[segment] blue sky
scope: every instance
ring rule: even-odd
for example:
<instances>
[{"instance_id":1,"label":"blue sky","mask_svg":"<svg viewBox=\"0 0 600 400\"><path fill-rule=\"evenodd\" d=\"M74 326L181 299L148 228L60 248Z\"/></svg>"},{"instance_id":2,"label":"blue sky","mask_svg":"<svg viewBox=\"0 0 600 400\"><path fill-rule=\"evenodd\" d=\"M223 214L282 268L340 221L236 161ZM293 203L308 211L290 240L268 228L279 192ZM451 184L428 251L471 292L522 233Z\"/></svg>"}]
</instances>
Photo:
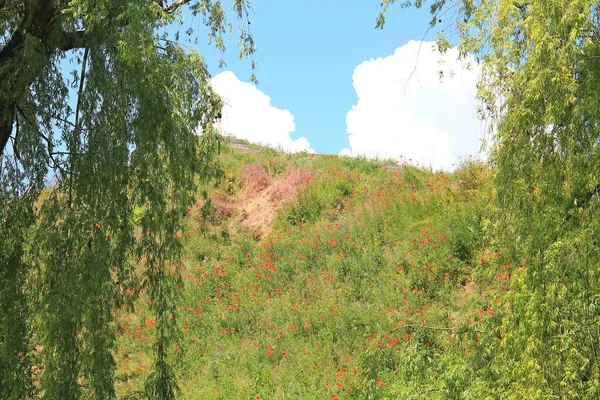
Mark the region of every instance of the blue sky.
<instances>
[{"instance_id":1,"label":"blue sky","mask_svg":"<svg viewBox=\"0 0 600 400\"><path fill-rule=\"evenodd\" d=\"M250 26L258 50L256 54L258 86L250 86L250 60L238 60L235 33L227 38L228 51L223 55L228 67L218 69L219 52L206 44L202 29L198 30L198 48L203 54L213 77L213 87L229 102L222 119L225 132L255 142L281 147L289 151L308 150L320 153L373 156L429 165L437 169L451 169L455 163L477 153L483 131L474 118L477 65L472 65L470 71L456 61L456 52L442 56L431 50L434 44L420 40L433 40L437 30L424 36L430 17L427 4L422 10L402 9L398 3L389 9L385 30L375 29L375 20L379 12L379 2L375 0L256 0ZM438 74L442 69L445 77L441 82ZM196 27L201 26L198 18L192 23Z\"/></svg>"},{"instance_id":2,"label":"blue sky","mask_svg":"<svg viewBox=\"0 0 600 400\"><path fill-rule=\"evenodd\" d=\"M251 18L251 28L258 51L255 57L257 62L256 74L259 80L258 89L271 97L273 106L290 110L295 118L296 130L290 135L294 138L305 136L317 152L337 153L344 147L348 147L348 135L346 131L346 113L358 99L352 85L352 75L355 67L366 60L392 54L396 48L406 43L410 35L420 39L427 26L429 18L426 10L402 10L398 7L393 7L385 30L375 30L375 19L379 13L378 2L374 0L303 0L258 0L255 4L255 14ZM228 70L233 71L241 81L248 81L250 76L249 62L237 60L237 53L234 40L225 56ZM204 52L211 74L215 75L223 71L218 68L219 53L211 50Z\"/></svg>"},{"instance_id":3,"label":"blue sky","mask_svg":"<svg viewBox=\"0 0 600 400\"><path fill-rule=\"evenodd\" d=\"M436 29L424 37L430 18L427 4L422 10L402 9L399 2L389 9L385 30L375 30L375 20L379 12L379 2L375 0L284 0L257 0L251 26L258 52L256 53L258 86L247 84L251 75L249 60L237 60L234 35L228 39L229 50L224 56L228 66L222 70L217 67L220 53L209 47L201 48L213 77L213 87L229 104L223 111L223 131L235 136L291 151L307 150L322 153L389 158L440 169L452 169L460 161L478 155L484 126L475 117L478 65L458 62L456 49L442 56L432 49ZM449 21L443 21L440 30Z\"/></svg>"}]
</instances>

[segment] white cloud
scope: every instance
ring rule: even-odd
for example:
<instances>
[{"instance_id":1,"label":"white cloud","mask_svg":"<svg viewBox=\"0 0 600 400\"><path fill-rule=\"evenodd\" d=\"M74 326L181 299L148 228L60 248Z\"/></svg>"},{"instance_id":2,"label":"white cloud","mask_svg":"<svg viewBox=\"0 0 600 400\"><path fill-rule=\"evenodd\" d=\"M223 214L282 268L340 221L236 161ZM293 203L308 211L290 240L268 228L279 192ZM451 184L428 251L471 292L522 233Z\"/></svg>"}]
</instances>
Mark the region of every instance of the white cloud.
<instances>
[{"instance_id":1,"label":"white cloud","mask_svg":"<svg viewBox=\"0 0 600 400\"><path fill-rule=\"evenodd\" d=\"M222 130L224 134L228 134L245 139L253 143L261 144L291 152L306 151L312 151L310 144L304 136L294 140L289 136L295 129L294 117L289 110L281 110L271 105L271 98L256 88L253 84L242 82L237 78L233 72L225 71L213 77L211 83L214 89L223 99L225 104L222 110Z\"/></svg>"},{"instance_id":2,"label":"white cloud","mask_svg":"<svg viewBox=\"0 0 600 400\"><path fill-rule=\"evenodd\" d=\"M482 126L476 115L476 85L480 69L472 59L469 70L465 61L457 61L457 49L451 49L443 56L435 50L434 43L412 41L397 49L393 55L364 62L354 69L353 84L359 99L347 114L346 120L349 137L350 149L343 149L339 154L365 155L369 157L389 158L431 166L435 169L452 169L452 165L461 159L479 155ZM444 76L440 80L440 71L444 71Z\"/></svg>"}]
</instances>

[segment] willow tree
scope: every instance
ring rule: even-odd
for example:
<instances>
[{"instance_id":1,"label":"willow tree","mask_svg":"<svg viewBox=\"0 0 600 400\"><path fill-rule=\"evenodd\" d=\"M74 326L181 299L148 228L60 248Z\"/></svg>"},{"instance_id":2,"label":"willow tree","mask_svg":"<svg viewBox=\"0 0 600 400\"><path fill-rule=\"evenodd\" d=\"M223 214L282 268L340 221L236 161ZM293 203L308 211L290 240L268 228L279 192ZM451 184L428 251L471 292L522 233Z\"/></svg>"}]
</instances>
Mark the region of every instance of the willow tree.
<instances>
[{"instance_id":1,"label":"willow tree","mask_svg":"<svg viewBox=\"0 0 600 400\"><path fill-rule=\"evenodd\" d=\"M167 357L173 340L177 337L173 307L180 244L177 238L183 216L193 203L197 183L210 179L218 170L213 157L220 141L208 122L219 111L220 101L208 85L210 77L201 55L193 48L180 44L178 30L184 13L201 14L209 42L219 50L225 50L223 36L231 26L220 0L178 0L171 4L155 1L95 0L0 1L0 317L0 399L23 399L42 394L47 399L114 398L115 361L112 354L116 330L115 311L124 304L131 304L124 292L144 292L149 297L157 324L153 369L143 391L149 398L172 399L177 391L175 376ZM249 7L246 0L232 0L233 19L238 19L240 57L254 53L253 39L246 30ZM204 127L201 139L195 134L199 125ZM143 270L141 275L134 272L134 266Z\"/></svg>"},{"instance_id":2,"label":"willow tree","mask_svg":"<svg viewBox=\"0 0 600 400\"><path fill-rule=\"evenodd\" d=\"M438 0L430 2L431 28L438 31L440 43L448 44L450 39L458 41L462 56L472 52L480 60L483 70L479 85L483 114L489 121L493 137L490 152L490 160L498 193L494 244L505 251L505 258L523 264L523 273L513 277L516 296L511 300L502 330L506 336L493 362L486 366L488 395L521 398L600 398L600 243L600 75L600 8L595 0L564 0L466 0L454 1ZM384 26L386 9L396 0L383 0L378 26ZM402 1L404 7L422 7L426 1ZM455 38L447 37L443 33L453 33Z\"/></svg>"}]
</instances>

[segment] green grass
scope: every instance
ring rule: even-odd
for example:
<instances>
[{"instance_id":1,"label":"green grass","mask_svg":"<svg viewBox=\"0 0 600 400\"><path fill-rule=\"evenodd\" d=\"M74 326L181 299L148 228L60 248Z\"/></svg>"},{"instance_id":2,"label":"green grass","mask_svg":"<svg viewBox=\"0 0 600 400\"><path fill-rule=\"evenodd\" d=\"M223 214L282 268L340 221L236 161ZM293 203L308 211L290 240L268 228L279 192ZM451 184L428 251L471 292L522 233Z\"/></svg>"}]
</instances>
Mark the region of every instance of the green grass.
<instances>
[{"instance_id":1,"label":"green grass","mask_svg":"<svg viewBox=\"0 0 600 400\"><path fill-rule=\"evenodd\" d=\"M308 186L301 189L295 201L278 207L271 232L259 240L238 224L240 209L216 221L204 235L200 219L188 215L184 259L180 272L184 283L179 289L178 323L182 333L181 342L168 353L176 366L182 399L313 399L480 398L488 394L483 374L494 374L481 365L498 344L497 333L483 332L487 323L501 315L502 302L495 273L480 272L499 269L501 256L483 252L482 211L490 194L486 167L467 164L451 175L406 166L399 172L390 172L373 162L350 158L304 154L292 155L266 150L261 154L244 154L226 150L221 158L226 182L210 193L239 197L245 183L240 174L246 164L261 163L271 177L281 176L292 166L309 170L313 177ZM141 296L134 315L123 313L118 341L118 392L122 396L140 389L151 368L151 344L155 329L149 314L147 300Z\"/></svg>"}]
</instances>

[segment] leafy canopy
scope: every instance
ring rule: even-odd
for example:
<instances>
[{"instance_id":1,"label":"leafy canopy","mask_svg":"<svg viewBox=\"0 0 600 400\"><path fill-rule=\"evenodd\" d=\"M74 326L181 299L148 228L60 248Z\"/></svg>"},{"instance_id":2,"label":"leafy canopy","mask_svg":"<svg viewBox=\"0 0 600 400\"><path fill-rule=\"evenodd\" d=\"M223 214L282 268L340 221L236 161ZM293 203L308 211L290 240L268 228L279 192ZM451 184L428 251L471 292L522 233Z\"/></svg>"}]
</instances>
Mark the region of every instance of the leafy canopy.
<instances>
[{"instance_id":1,"label":"leafy canopy","mask_svg":"<svg viewBox=\"0 0 600 400\"><path fill-rule=\"evenodd\" d=\"M209 85L210 76L201 55L191 46L180 43L180 35L166 33L182 24L184 7L200 17L207 30L209 43L224 52L223 36L231 27L228 14L219 0L179 0L172 3L113 0L95 1L27 0L18 2L0 1L0 268L0 388L0 399L20 399L42 394L47 399L115 398L113 344L119 331L116 315L121 306L132 303L130 292L147 294L157 321L154 369L142 391L149 398L172 399L178 389L168 354L177 335L173 310L181 245L178 239L182 217L193 203L197 186L220 174L214 159L220 142L210 123L222 104ZM240 57L254 54L254 42L246 27L250 10L247 0L232 0L231 9L238 24ZM52 176L54 185L45 189L45 179ZM197 126L202 126L202 137L196 136Z\"/></svg>"},{"instance_id":2,"label":"leafy canopy","mask_svg":"<svg viewBox=\"0 0 600 400\"><path fill-rule=\"evenodd\" d=\"M455 36L462 54L473 53L481 61L483 72L479 84L482 115L488 119L493 138L490 151L490 163L494 170L497 195L492 218L487 221L488 232L493 233L490 246L506 249L506 258L522 264L525 272L516 296L510 300L510 316L500 328L511 333L492 362L482 369L488 396L510 393L510 398L598 398L600 350L597 341L600 318L598 286L600 282L599 212L600 174L600 111L598 93L600 85L600 12L597 2L589 0L564 1L560 0L529 1L507 0L430 1L431 29L439 28L440 40L448 42L447 33ZM376 22L380 28L385 24L385 12L396 0L383 0L381 14ZM399 3L402 7L423 7L427 2L418 0Z\"/></svg>"}]
</instances>

